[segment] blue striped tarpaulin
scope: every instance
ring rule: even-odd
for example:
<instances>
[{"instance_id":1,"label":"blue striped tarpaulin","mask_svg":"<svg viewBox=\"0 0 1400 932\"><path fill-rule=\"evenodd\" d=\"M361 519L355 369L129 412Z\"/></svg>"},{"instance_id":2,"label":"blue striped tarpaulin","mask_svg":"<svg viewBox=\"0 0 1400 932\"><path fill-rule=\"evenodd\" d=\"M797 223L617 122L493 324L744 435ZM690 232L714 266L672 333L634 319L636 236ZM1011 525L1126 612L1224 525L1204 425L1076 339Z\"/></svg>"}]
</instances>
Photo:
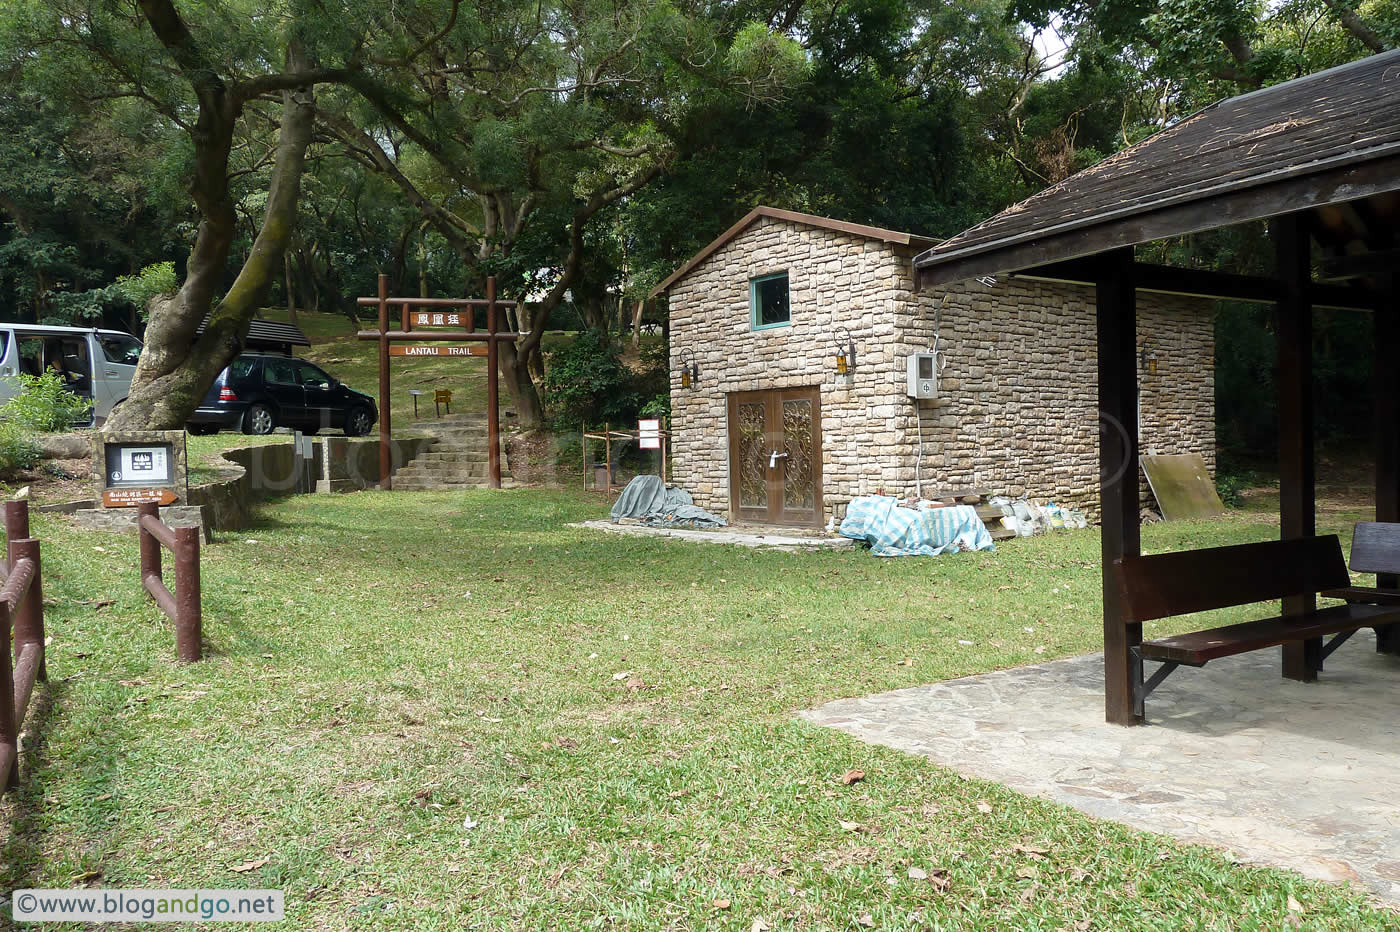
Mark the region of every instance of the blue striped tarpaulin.
<instances>
[{"instance_id":1,"label":"blue striped tarpaulin","mask_svg":"<svg viewBox=\"0 0 1400 932\"><path fill-rule=\"evenodd\" d=\"M849 504L839 530L841 536L868 541L874 554L880 556L936 555L964 550L995 550L992 538L973 507L964 505L918 510L899 506L897 499L883 496L867 496L854 499Z\"/></svg>"}]
</instances>

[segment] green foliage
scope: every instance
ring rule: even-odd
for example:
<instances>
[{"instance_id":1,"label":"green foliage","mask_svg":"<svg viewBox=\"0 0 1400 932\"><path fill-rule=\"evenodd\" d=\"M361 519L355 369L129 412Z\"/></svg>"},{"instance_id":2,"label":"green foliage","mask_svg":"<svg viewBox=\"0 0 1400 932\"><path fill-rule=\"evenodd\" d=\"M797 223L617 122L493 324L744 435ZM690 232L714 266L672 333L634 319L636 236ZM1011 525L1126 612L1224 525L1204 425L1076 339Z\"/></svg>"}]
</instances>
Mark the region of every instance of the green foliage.
<instances>
[{"instance_id":1,"label":"green foliage","mask_svg":"<svg viewBox=\"0 0 1400 932\"><path fill-rule=\"evenodd\" d=\"M40 432L56 432L65 431L88 419L92 409L92 403L68 390L61 376L56 373L47 372L37 376L22 374L14 377L20 385L21 391L0 407L0 421L27 431Z\"/></svg>"},{"instance_id":2,"label":"green foliage","mask_svg":"<svg viewBox=\"0 0 1400 932\"><path fill-rule=\"evenodd\" d=\"M125 299L137 309L143 320L149 317L148 303L157 295L174 293L178 290L179 284L173 262L165 261L146 266L137 275L118 276L114 287Z\"/></svg>"},{"instance_id":3,"label":"green foliage","mask_svg":"<svg viewBox=\"0 0 1400 932\"><path fill-rule=\"evenodd\" d=\"M600 427L607 422L616 426L631 425L641 413L652 417L666 390L665 356L652 349L647 352L640 367L634 370L624 362L619 346L606 331L594 329L583 332L569 345L546 354L547 368L543 385L545 401L552 413L555 427L564 430L576 430ZM669 411L668 394L665 406Z\"/></svg>"},{"instance_id":4,"label":"green foliage","mask_svg":"<svg viewBox=\"0 0 1400 932\"><path fill-rule=\"evenodd\" d=\"M1239 472L1227 472L1222 469L1217 471L1216 488L1223 504L1230 508L1242 508L1245 504L1243 494L1245 490L1259 485L1262 481L1261 477L1253 470L1246 470Z\"/></svg>"},{"instance_id":5,"label":"green foliage","mask_svg":"<svg viewBox=\"0 0 1400 932\"><path fill-rule=\"evenodd\" d=\"M41 450L29 431L17 423L7 420L0 420L0 476L11 476L18 470L31 468L39 462Z\"/></svg>"}]
</instances>

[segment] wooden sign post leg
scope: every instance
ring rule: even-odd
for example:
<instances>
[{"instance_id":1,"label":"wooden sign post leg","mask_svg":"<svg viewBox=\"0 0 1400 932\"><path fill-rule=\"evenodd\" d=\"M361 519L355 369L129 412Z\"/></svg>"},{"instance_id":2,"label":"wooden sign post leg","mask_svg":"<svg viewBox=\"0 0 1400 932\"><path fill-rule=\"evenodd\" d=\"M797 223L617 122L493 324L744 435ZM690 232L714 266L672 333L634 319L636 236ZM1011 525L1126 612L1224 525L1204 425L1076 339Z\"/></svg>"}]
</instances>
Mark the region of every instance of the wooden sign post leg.
<instances>
[{"instance_id":1,"label":"wooden sign post leg","mask_svg":"<svg viewBox=\"0 0 1400 932\"><path fill-rule=\"evenodd\" d=\"M486 284L488 340L487 344L488 388L487 410L489 483L491 488L502 488L498 401L498 370L496 281L494 276L489 276Z\"/></svg>"},{"instance_id":2,"label":"wooden sign post leg","mask_svg":"<svg viewBox=\"0 0 1400 932\"><path fill-rule=\"evenodd\" d=\"M379 327L378 348L379 382L379 459L380 489L392 490L390 438L391 433L388 321L388 303L387 276L381 273L378 277L378 323Z\"/></svg>"}]
</instances>

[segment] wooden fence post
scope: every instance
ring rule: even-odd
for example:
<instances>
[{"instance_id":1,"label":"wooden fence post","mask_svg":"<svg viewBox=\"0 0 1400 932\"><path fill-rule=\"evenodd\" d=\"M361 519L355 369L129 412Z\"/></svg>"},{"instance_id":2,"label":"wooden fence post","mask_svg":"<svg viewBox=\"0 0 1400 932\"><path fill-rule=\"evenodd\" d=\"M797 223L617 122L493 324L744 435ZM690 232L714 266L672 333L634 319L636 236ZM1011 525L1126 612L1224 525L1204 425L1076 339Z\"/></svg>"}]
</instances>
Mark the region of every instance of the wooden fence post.
<instances>
[{"instance_id":1,"label":"wooden fence post","mask_svg":"<svg viewBox=\"0 0 1400 932\"><path fill-rule=\"evenodd\" d=\"M162 570L161 543L147 531L142 523L142 519L147 516L155 517L159 521L159 507L155 502L137 504L137 518L139 537L140 559L140 572L143 583L147 578L154 577L158 582L161 578Z\"/></svg>"},{"instance_id":2,"label":"wooden fence post","mask_svg":"<svg viewBox=\"0 0 1400 932\"><path fill-rule=\"evenodd\" d=\"M26 593L23 597L13 618L13 649L16 666L26 644L38 645L40 659L36 674L36 681L46 681L45 639L43 615L43 594L41 580L40 541L33 539L10 539L7 544L7 556L11 567L17 566L19 560L28 559L33 561L33 578Z\"/></svg>"},{"instance_id":3,"label":"wooden fence post","mask_svg":"<svg viewBox=\"0 0 1400 932\"><path fill-rule=\"evenodd\" d=\"M176 596L177 613L175 620L178 656L181 661L192 662L202 660L202 619L200 565L200 529L196 527L175 528Z\"/></svg>"},{"instance_id":4,"label":"wooden fence post","mask_svg":"<svg viewBox=\"0 0 1400 932\"><path fill-rule=\"evenodd\" d=\"M18 787L18 724L14 700L14 683L9 649L0 650L0 760L8 759L8 765L0 776L0 791L7 791ZM11 626L8 604L0 599L0 638L9 639Z\"/></svg>"}]
</instances>

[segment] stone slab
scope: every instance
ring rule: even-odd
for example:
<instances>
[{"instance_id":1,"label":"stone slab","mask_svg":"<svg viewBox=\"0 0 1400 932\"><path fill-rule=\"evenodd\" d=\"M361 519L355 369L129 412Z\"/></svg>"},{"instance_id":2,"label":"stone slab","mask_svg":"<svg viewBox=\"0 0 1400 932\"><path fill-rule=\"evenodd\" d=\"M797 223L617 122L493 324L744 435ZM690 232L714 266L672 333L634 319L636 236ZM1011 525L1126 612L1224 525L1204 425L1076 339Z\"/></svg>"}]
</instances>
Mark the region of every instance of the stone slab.
<instances>
[{"instance_id":1,"label":"stone slab","mask_svg":"<svg viewBox=\"0 0 1400 932\"><path fill-rule=\"evenodd\" d=\"M856 542L848 538L758 532L748 529L725 528L714 530L699 530L680 528L660 528L637 524L615 524L606 520L594 520L571 525L619 534L673 539L714 544L722 544L755 548L768 547L789 551L810 550L843 549L855 546Z\"/></svg>"},{"instance_id":2,"label":"stone slab","mask_svg":"<svg viewBox=\"0 0 1400 932\"><path fill-rule=\"evenodd\" d=\"M71 515L78 526L89 529L113 531L136 534L137 508L91 508L74 511ZM201 505L170 505L159 508L160 519L170 527L201 527L205 541L212 541L212 530L206 519L205 507Z\"/></svg>"},{"instance_id":3,"label":"stone slab","mask_svg":"<svg viewBox=\"0 0 1400 932\"><path fill-rule=\"evenodd\" d=\"M1291 869L1315 879L1355 883L1389 905L1400 907L1400 812L1394 782L1400 770L1400 657L1376 654L1374 633L1364 630L1330 657L1319 681L1309 685L1281 679L1277 650L1218 660L1201 669L1180 668L1147 701L1148 726L1129 728L1103 722L1102 655L1089 655L831 703L801 714L804 719L850 733L864 741L923 755L964 775L997 781L1019 791L1138 828L1225 849L1243 861Z\"/></svg>"}]
</instances>

